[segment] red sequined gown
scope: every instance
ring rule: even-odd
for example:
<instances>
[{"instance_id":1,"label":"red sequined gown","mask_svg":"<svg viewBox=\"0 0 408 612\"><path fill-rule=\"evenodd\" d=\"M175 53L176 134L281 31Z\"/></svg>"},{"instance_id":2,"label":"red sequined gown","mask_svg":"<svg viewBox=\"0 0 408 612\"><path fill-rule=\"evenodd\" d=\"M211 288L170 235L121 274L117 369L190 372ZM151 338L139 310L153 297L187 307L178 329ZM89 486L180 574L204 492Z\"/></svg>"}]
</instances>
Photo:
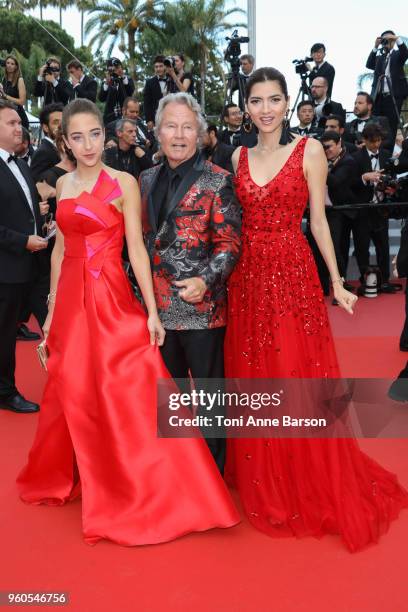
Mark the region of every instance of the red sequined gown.
<instances>
[{"instance_id":1,"label":"red sequined gown","mask_svg":"<svg viewBox=\"0 0 408 612\"><path fill-rule=\"evenodd\" d=\"M301 220L308 198L308 190L302 167L306 139L301 139L281 171L265 186L260 187L252 180L248 165L248 149L242 148L235 181L237 196L243 208L242 256L230 279L228 321L226 341L226 376L243 378L340 377L327 313L312 253L301 231ZM378 539L402 508L408 506L408 495L399 485L396 478L363 453L353 439L276 439L230 439L226 472L236 484L248 518L255 527L271 536L320 536L326 533L338 533L352 552Z\"/></svg>"},{"instance_id":2,"label":"red sequined gown","mask_svg":"<svg viewBox=\"0 0 408 612\"><path fill-rule=\"evenodd\" d=\"M158 378L169 378L158 347L150 345L145 312L133 295L121 263L124 229L123 215L110 202L122 193L117 182L103 170L91 194L85 192L76 198L61 200L58 205L57 222L64 235L65 249L51 329L47 341L50 349L49 376L41 405L38 429L27 465L18 477L19 492L24 501L34 504L62 505L81 494L84 540L91 545L103 538L125 545L153 544L170 540L190 532L232 526L240 520L224 483L203 439L166 439L157 437L156 383Z\"/></svg>"}]
</instances>

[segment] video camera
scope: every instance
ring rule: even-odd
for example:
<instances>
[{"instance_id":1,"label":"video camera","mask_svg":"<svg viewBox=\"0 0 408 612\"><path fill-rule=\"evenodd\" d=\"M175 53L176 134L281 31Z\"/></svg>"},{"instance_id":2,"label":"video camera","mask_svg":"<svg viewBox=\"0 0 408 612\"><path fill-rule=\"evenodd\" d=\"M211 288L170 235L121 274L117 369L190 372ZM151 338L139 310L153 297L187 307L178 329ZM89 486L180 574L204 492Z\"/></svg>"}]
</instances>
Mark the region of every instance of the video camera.
<instances>
[{"instance_id":1,"label":"video camera","mask_svg":"<svg viewBox=\"0 0 408 612\"><path fill-rule=\"evenodd\" d=\"M402 192L406 193L407 185L407 177L398 178L398 168L399 162L398 158L391 157L384 163L384 171L379 182L376 186L376 190L383 193L388 189L393 190L393 194L386 194L392 197L392 201L401 201Z\"/></svg>"},{"instance_id":2,"label":"video camera","mask_svg":"<svg viewBox=\"0 0 408 612\"><path fill-rule=\"evenodd\" d=\"M224 53L224 60L231 64L232 69L239 70L240 63L239 58L241 54L241 49L240 45L249 42L249 37L241 37L238 35L238 31L239 30L235 29L230 37L226 37L226 39L229 43Z\"/></svg>"},{"instance_id":3,"label":"video camera","mask_svg":"<svg viewBox=\"0 0 408 612\"><path fill-rule=\"evenodd\" d=\"M6 65L6 61L0 58L0 67L5 67Z\"/></svg>"},{"instance_id":4,"label":"video camera","mask_svg":"<svg viewBox=\"0 0 408 612\"><path fill-rule=\"evenodd\" d=\"M307 63L313 61L313 57L306 57L302 60L295 59L291 61L293 62L291 63L295 64L295 72L299 75L304 76L308 74L309 70Z\"/></svg>"}]
</instances>

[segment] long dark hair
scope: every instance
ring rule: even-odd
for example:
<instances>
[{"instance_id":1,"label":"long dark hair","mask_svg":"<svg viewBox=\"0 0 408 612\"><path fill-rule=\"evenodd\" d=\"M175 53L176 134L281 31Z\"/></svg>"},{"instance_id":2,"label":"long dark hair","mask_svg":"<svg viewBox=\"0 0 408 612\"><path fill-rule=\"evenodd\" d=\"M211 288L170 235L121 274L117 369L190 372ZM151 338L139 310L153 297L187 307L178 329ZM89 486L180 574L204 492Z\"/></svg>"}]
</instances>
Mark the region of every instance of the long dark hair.
<instances>
[{"instance_id":1,"label":"long dark hair","mask_svg":"<svg viewBox=\"0 0 408 612\"><path fill-rule=\"evenodd\" d=\"M6 63L8 59L12 59L15 63L16 65L16 69L14 72L10 82L11 82L13 86L17 86L19 78L22 76L21 73L20 64L18 60L15 56L10 54L4 59ZM9 78L6 66L4 68L5 78L8 82Z\"/></svg>"},{"instance_id":2,"label":"long dark hair","mask_svg":"<svg viewBox=\"0 0 408 612\"><path fill-rule=\"evenodd\" d=\"M246 86L245 100L248 101L250 94L251 90L256 84L264 82L273 81L277 81L286 99L288 99L288 90L286 80L284 76L281 72L276 69L272 67L262 67L255 70L248 79Z\"/></svg>"}]
</instances>

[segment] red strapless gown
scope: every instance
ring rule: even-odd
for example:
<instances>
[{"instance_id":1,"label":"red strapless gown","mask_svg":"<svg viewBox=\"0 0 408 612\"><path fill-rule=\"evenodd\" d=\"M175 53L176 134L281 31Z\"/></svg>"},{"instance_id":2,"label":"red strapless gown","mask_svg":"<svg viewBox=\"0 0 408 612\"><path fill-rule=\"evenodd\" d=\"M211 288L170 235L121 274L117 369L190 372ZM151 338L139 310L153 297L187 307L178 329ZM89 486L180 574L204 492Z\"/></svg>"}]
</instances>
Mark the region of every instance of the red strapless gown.
<instances>
[{"instance_id":1,"label":"red strapless gown","mask_svg":"<svg viewBox=\"0 0 408 612\"><path fill-rule=\"evenodd\" d=\"M302 167L306 139L302 139L296 146L289 159L277 176L263 187L256 185L250 177L247 148L242 149L235 181L237 195L243 208L242 256L230 279L228 322L226 341L226 373L228 377L257 378L319 378L340 376L327 313L314 261L307 242L301 231L301 220L308 198L308 190ZM408 507L408 494L399 485L396 478L363 453L353 439L237 439L228 441L227 471L235 482L248 517L254 526L271 536L320 536L326 533L338 533L352 552L377 539L403 507Z\"/></svg>"},{"instance_id":2,"label":"red strapless gown","mask_svg":"<svg viewBox=\"0 0 408 612\"><path fill-rule=\"evenodd\" d=\"M240 520L224 483L203 439L165 439L156 437L156 380L169 377L157 346L150 346L145 312L133 295L121 265L124 225L122 214L109 202L120 194L118 183L102 172L92 193L59 202L57 220L65 239L65 249L53 319L48 341L50 350L49 375L42 402L37 433L27 464L18 478L19 493L24 501L35 504L61 505L81 494L84 538L90 545L103 538L125 545L151 544L168 541L190 532L232 526Z\"/></svg>"}]
</instances>

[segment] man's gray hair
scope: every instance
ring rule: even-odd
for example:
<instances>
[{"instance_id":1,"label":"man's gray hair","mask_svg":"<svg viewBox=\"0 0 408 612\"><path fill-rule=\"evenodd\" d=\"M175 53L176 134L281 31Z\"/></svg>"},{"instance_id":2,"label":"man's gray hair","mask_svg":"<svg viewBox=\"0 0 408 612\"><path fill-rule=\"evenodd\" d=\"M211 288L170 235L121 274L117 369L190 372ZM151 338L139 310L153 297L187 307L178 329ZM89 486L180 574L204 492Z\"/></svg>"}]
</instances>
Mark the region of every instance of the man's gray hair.
<instances>
[{"instance_id":1,"label":"man's gray hair","mask_svg":"<svg viewBox=\"0 0 408 612\"><path fill-rule=\"evenodd\" d=\"M115 124L115 132L123 132L125 124L130 123L133 127L137 127L137 122L131 119L123 118L118 120L117 120Z\"/></svg>"},{"instance_id":2,"label":"man's gray hair","mask_svg":"<svg viewBox=\"0 0 408 612\"><path fill-rule=\"evenodd\" d=\"M201 108L196 99L191 94L184 92L176 92L178 93L169 94L162 98L159 103L155 119L155 134L157 139L160 140L159 135L161 125L165 108L172 103L183 105L189 108L196 116L198 131L198 136L200 144L207 130L207 123L202 113Z\"/></svg>"}]
</instances>

